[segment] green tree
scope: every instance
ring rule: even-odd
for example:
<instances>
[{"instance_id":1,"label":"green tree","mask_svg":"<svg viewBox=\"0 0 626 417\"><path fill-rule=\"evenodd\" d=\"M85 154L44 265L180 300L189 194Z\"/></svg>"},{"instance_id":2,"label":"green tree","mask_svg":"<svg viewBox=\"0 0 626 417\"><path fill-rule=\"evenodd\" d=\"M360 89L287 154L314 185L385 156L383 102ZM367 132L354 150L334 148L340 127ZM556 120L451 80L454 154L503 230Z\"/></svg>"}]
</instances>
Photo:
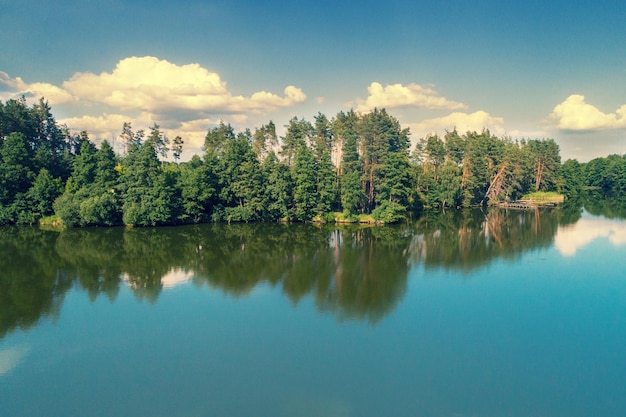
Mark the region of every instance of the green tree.
<instances>
[{"instance_id":1,"label":"green tree","mask_svg":"<svg viewBox=\"0 0 626 417\"><path fill-rule=\"evenodd\" d=\"M388 155L392 153L408 152L409 142L409 133L408 129L402 129L399 122L384 110L373 109L373 111L362 116L360 123L360 142L364 163L363 167L362 188L366 198L365 211L369 212L375 207L378 184L381 174L381 168L386 164Z\"/></svg>"},{"instance_id":2,"label":"green tree","mask_svg":"<svg viewBox=\"0 0 626 417\"><path fill-rule=\"evenodd\" d=\"M256 130L253 136L252 145L253 150L260 162L264 161L269 154L278 143L275 124L271 121L269 123Z\"/></svg>"},{"instance_id":3,"label":"green tree","mask_svg":"<svg viewBox=\"0 0 626 417\"><path fill-rule=\"evenodd\" d=\"M97 164L96 156L97 150L94 144L88 140L81 141L81 143L78 155L74 159L72 175L73 181L73 186L77 189L90 186L94 182L96 174Z\"/></svg>"},{"instance_id":4,"label":"green tree","mask_svg":"<svg viewBox=\"0 0 626 417\"><path fill-rule=\"evenodd\" d=\"M440 169L438 191L438 200L442 207L456 207L460 204L461 186L461 170L456 164L453 159L448 159Z\"/></svg>"},{"instance_id":5,"label":"green tree","mask_svg":"<svg viewBox=\"0 0 626 417\"><path fill-rule=\"evenodd\" d=\"M205 138L204 147L205 152L213 152L218 155L222 153L226 144L235 139L236 136L234 130L230 124L226 125L221 120L219 126L209 130Z\"/></svg>"},{"instance_id":6,"label":"green tree","mask_svg":"<svg viewBox=\"0 0 626 417\"><path fill-rule=\"evenodd\" d=\"M302 145L308 145L314 134L314 129L310 122L309 122L304 119L298 119L298 117L293 117L289 122L289 123L286 127L287 129L285 137L282 138L282 148L280 154L286 161L287 165L291 167L294 162L294 156L300 149Z\"/></svg>"},{"instance_id":7,"label":"green tree","mask_svg":"<svg viewBox=\"0 0 626 417\"><path fill-rule=\"evenodd\" d=\"M285 164L279 161L274 152L271 152L266 158L263 164L263 169L266 182L263 205L263 219L271 221L284 220L291 220L293 216L294 196L293 198L294 188L294 182L289 167Z\"/></svg>"},{"instance_id":8,"label":"green tree","mask_svg":"<svg viewBox=\"0 0 626 417\"><path fill-rule=\"evenodd\" d=\"M560 159L559 147L553 139L547 139L545 140L530 140L526 143L526 147L531 166L531 183L534 191L538 191L542 190L549 191L556 190L558 179L558 175L561 162Z\"/></svg>"},{"instance_id":9,"label":"green tree","mask_svg":"<svg viewBox=\"0 0 626 417\"><path fill-rule=\"evenodd\" d=\"M145 142L132 148L125 159L123 170L120 180L120 188L122 192L122 200L123 222L128 225L149 226L172 223L175 217L174 210L173 191L169 182L161 169L161 164L157 156L156 150L151 142Z\"/></svg>"},{"instance_id":10,"label":"green tree","mask_svg":"<svg viewBox=\"0 0 626 417\"><path fill-rule=\"evenodd\" d=\"M363 164L358 152L358 115L353 111L346 113L340 112L333 122L333 130L336 137L340 138L342 146L341 159L339 170L341 206L346 217L353 217L363 208L364 200L364 195L361 186L361 178L363 174Z\"/></svg>"},{"instance_id":11,"label":"green tree","mask_svg":"<svg viewBox=\"0 0 626 417\"><path fill-rule=\"evenodd\" d=\"M385 165L381 168L381 175L379 189L376 199L380 203L387 201L394 203L403 208L406 213L410 203L409 200L411 195L412 181L410 174L410 168L408 156L405 152L394 152L388 154Z\"/></svg>"},{"instance_id":12,"label":"green tree","mask_svg":"<svg viewBox=\"0 0 626 417\"><path fill-rule=\"evenodd\" d=\"M176 136L173 140L172 145L172 156L176 162L177 161L180 160L183 150L184 141L183 140L180 136Z\"/></svg>"},{"instance_id":13,"label":"green tree","mask_svg":"<svg viewBox=\"0 0 626 417\"><path fill-rule=\"evenodd\" d=\"M53 214L53 203L57 197L61 194L62 188L61 178L53 178L47 169L42 168L34 181L32 186L28 191L28 198L31 203L31 210L34 214L34 218L37 220L45 216Z\"/></svg>"},{"instance_id":14,"label":"green tree","mask_svg":"<svg viewBox=\"0 0 626 417\"><path fill-rule=\"evenodd\" d=\"M318 199L317 212L322 217L333 212L334 207L336 206L338 193L336 177L334 167L331 160L330 153L327 150L320 155L320 159L316 162L317 184L317 195Z\"/></svg>"},{"instance_id":15,"label":"green tree","mask_svg":"<svg viewBox=\"0 0 626 417\"><path fill-rule=\"evenodd\" d=\"M444 139L446 151L446 159L451 161L459 167L462 163L466 147L466 142L464 138L459 134L455 128L453 131L446 131L446 134L444 135Z\"/></svg>"},{"instance_id":16,"label":"green tree","mask_svg":"<svg viewBox=\"0 0 626 417\"><path fill-rule=\"evenodd\" d=\"M317 186L316 163L312 152L303 142L295 155L295 160L293 170L295 183L294 194L295 216L298 221L310 221L317 213L318 204L317 199Z\"/></svg>"},{"instance_id":17,"label":"green tree","mask_svg":"<svg viewBox=\"0 0 626 417\"><path fill-rule=\"evenodd\" d=\"M9 204L18 193L23 193L28 190L35 176L32 165L32 152L23 133L15 132L10 134L4 139L2 148L0 150L0 179L2 187L0 191L3 204Z\"/></svg>"},{"instance_id":18,"label":"green tree","mask_svg":"<svg viewBox=\"0 0 626 417\"><path fill-rule=\"evenodd\" d=\"M219 162L221 182L220 198L227 209L227 221L249 221L259 219L262 211L263 179L257 157L250 144L252 135L248 129L245 133L239 133L236 138L226 143L224 153Z\"/></svg>"},{"instance_id":19,"label":"green tree","mask_svg":"<svg viewBox=\"0 0 626 417\"><path fill-rule=\"evenodd\" d=\"M581 164L576 160L569 159L564 162L560 168L559 174L561 179L560 184L559 192L569 199L577 197L582 193L584 181Z\"/></svg>"},{"instance_id":20,"label":"green tree","mask_svg":"<svg viewBox=\"0 0 626 417\"><path fill-rule=\"evenodd\" d=\"M181 219L184 222L200 223L209 220L209 216L213 207L217 201L217 186L218 179L213 167L209 163L202 161L196 154L190 161L180 166L180 183L182 212Z\"/></svg>"},{"instance_id":21,"label":"green tree","mask_svg":"<svg viewBox=\"0 0 626 417\"><path fill-rule=\"evenodd\" d=\"M170 141L168 137L161 131L160 126L155 123L150 129L150 133L146 140L154 149L157 154L164 158L166 158L169 151L169 145Z\"/></svg>"}]
</instances>

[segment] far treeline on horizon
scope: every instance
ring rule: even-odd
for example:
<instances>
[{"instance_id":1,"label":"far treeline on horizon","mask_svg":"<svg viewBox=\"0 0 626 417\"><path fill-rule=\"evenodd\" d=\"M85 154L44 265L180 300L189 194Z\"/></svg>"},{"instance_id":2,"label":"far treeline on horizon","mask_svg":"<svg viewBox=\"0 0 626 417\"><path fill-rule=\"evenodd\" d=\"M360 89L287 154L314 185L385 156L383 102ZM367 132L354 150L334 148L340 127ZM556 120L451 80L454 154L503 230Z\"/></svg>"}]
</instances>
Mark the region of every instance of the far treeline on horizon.
<instances>
[{"instance_id":1,"label":"far treeline on horizon","mask_svg":"<svg viewBox=\"0 0 626 417\"><path fill-rule=\"evenodd\" d=\"M618 155L597 158L585 163L570 159L562 163L558 144L552 139L530 139L517 141L492 135L489 130L464 132L448 131L443 137L434 135L421 138L411 150L410 132L383 108L364 113L339 111L332 119L319 112L312 121L295 117L287 122L285 137L278 137L272 121L254 129L237 132L228 124L222 124L207 131L203 156L195 155L187 162L179 162L185 141L179 136L169 139L155 123L148 131L133 129L131 121L123 124L119 138L125 149L118 155L107 140L96 146L86 131L76 134L55 121L51 108L43 98L31 106L22 98L0 102L0 225L35 225L42 221L69 226L152 226L224 221L356 222L365 221L388 223L400 221L410 213L431 208L464 208L517 200L532 192L556 192L572 200L589 188L599 189L606 195L621 197L626 193L626 157Z\"/></svg>"}]
</instances>

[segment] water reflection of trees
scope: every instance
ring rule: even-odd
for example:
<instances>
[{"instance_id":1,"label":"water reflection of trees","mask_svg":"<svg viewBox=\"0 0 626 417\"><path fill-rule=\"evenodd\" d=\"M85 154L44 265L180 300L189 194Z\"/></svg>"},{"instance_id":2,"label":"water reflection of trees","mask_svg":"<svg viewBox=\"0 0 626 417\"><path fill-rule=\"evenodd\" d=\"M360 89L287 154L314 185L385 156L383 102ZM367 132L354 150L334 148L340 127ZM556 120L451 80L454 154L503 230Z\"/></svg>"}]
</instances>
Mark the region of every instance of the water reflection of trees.
<instances>
[{"instance_id":1,"label":"water reflection of trees","mask_svg":"<svg viewBox=\"0 0 626 417\"><path fill-rule=\"evenodd\" d=\"M0 338L17 328L27 329L37 323L42 316L49 317L53 319L58 316L66 291L72 286L73 278L64 273L63 265L55 254L54 243L58 235L53 232L47 232L32 228L12 228L0 228Z\"/></svg>"},{"instance_id":2,"label":"water reflection of trees","mask_svg":"<svg viewBox=\"0 0 626 417\"><path fill-rule=\"evenodd\" d=\"M430 213L422 217L414 223L414 233L410 248L411 261L416 264L423 264L427 267L440 267L458 269L466 272L480 267L497 258L514 259L531 250L549 247L552 243L559 225L577 220L580 216L580 208L574 205L574 209L568 206L565 211L536 209L530 210L502 210L504 209L454 211Z\"/></svg>"},{"instance_id":3,"label":"water reflection of trees","mask_svg":"<svg viewBox=\"0 0 626 417\"><path fill-rule=\"evenodd\" d=\"M367 319L374 322L391 310L403 295L408 271L406 256L407 239L402 239L392 228L351 228L337 229L307 225L237 225L225 228L221 225L215 225L201 236L198 259L190 259L188 264L195 273L194 281L198 284L204 283L234 295L245 294L262 282L275 286L279 285L287 297L295 304L305 296L312 295L319 310L332 312L342 318ZM379 239L381 234L395 235L387 241Z\"/></svg>"},{"instance_id":4,"label":"water reflection of trees","mask_svg":"<svg viewBox=\"0 0 626 417\"><path fill-rule=\"evenodd\" d=\"M581 202L584 206L586 211L594 215L600 215L609 218L626 219L626 197L603 193L599 190L594 190L587 193L581 198Z\"/></svg>"},{"instance_id":5,"label":"water reflection of trees","mask_svg":"<svg viewBox=\"0 0 626 417\"><path fill-rule=\"evenodd\" d=\"M56 318L66 292L74 286L86 293L91 300L103 296L114 302L122 285L127 285L138 299L156 302L163 288L163 280L173 271L188 272L196 286L206 285L234 297L244 296L262 283L278 288L296 305L305 297L311 297L320 311L335 315L338 319L356 319L376 322L393 310L406 291L408 271L414 264L470 271L498 258L515 258L527 251L551 245L559 224L574 223L580 216L580 206L573 206L554 211L454 211L426 214L411 224L381 227L293 225L277 224L216 224L154 229L74 229L56 232L32 228L5 228L0 235L0 263L3 269L0 279L0 337L16 328L29 328L43 316Z\"/></svg>"}]
</instances>

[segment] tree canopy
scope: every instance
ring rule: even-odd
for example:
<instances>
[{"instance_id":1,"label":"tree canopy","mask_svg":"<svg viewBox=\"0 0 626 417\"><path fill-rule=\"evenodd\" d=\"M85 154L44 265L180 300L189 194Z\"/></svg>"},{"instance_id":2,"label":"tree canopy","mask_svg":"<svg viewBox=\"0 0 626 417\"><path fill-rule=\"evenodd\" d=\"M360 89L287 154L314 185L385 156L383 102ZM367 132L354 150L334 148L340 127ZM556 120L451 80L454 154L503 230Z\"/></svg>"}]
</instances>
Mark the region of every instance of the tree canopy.
<instances>
[{"instance_id":1,"label":"tree canopy","mask_svg":"<svg viewBox=\"0 0 626 417\"><path fill-rule=\"evenodd\" d=\"M0 224L35 224L43 217L55 214L68 226L119 225L149 226L214 221L333 221L339 212L345 221L354 221L364 215L381 222L399 221L412 211L429 208L470 207L517 199L530 191L559 191L572 199L586 187L623 193L626 188L626 161L621 155L599 158L584 164L573 161L561 162L558 145L551 139L515 140L497 137L487 130L461 133L456 130L449 131L443 136L429 135L416 141L412 148L409 130L402 128L398 120L384 109L375 109L367 113L341 112L330 118L319 112L312 122L300 117L293 117L285 127L285 135L279 137L274 122L239 132L224 122L207 130L203 155L196 155L186 162L180 162L184 140L178 135L171 142L157 123L147 131L133 129L131 121L123 124L118 140L124 145L124 152L117 155L109 142L94 143L87 132L73 134L54 120L50 107L43 99L31 106L22 99L0 103ZM171 161L165 158L171 150Z\"/></svg>"}]
</instances>

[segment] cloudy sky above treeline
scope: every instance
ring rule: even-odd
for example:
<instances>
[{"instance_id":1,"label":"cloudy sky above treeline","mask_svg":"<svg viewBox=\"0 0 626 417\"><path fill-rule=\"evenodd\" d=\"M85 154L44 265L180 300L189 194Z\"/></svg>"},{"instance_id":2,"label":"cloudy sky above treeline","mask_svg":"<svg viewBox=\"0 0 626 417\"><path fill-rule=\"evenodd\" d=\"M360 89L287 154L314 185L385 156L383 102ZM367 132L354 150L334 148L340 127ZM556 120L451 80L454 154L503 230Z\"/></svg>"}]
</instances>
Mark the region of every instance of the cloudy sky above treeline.
<instances>
[{"instance_id":1,"label":"cloudy sky above treeline","mask_svg":"<svg viewBox=\"0 0 626 417\"><path fill-rule=\"evenodd\" d=\"M93 140L117 140L124 122L130 121L136 130L158 124L172 137L179 134L185 141L185 156L200 152L206 131L224 120L237 130L254 129L272 120L284 134L284 127L294 115L311 121L319 111L331 118L339 111L352 109L362 112L384 107L410 129L414 141L431 133L488 129L496 135L514 138L554 138L560 146L563 159L575 158L582 162L598 156L626 153L626 3L617 1L420 1L300 2L296 1L102 0L0 0L0 101L24 96L33 102L44 96L58 121L75 131L87 130Z\"/></svg>"}]
</instances>

